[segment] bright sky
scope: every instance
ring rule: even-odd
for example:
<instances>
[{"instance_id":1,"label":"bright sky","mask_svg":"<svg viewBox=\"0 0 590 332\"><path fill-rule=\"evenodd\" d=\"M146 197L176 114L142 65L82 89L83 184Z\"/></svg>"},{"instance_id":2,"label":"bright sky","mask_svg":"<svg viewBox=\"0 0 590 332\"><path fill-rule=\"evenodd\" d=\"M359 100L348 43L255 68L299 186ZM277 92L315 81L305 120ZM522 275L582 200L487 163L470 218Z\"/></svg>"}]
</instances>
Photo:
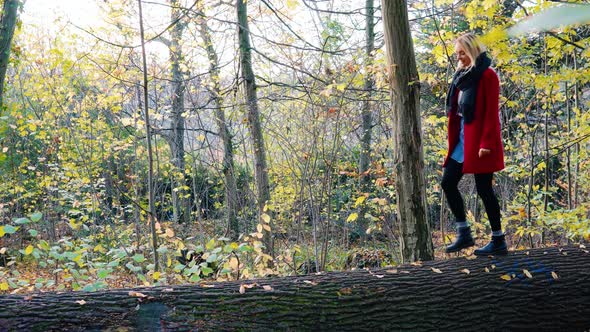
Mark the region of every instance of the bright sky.
<instances>
[{"instance_id":1,"label":"bright sky","mask_svg":"<svg viewBox=\"0 0 590 332\"><path fill-rule=\"evenodd\" d=\"M98 3L106 0L25 0L24 10L21 15L24 26L30 25L41 27L45 30L51 33L57 33L68 22L75 26L95 32L97 28L105 25ZM148 18L144 18L144 24L148 30L153 22L159 21L147 15L154 15L160 17L164 20L161 25L168 24L169 14L165 11L163 13L160 6L154 4L163 0L154 0L144 6L144 14ZM146 50L149 57L155 55L161 58L167 58L168 54L167 48L163 45L157 42L153 42L146 45ZM56 19L60 19L60 23L55 25ZM156 23L157 29L162 28Z\"/></svg>"},{"instance_id":2,"label":"bright sky","mask_svg":"<svg viewBox=\"0 0 590 332\"><path fill-rule=\"evenodd\" d=\"M73 23L79 26L87 27L98 24L102 20L98 14L99 10L95 0L25 0L24 12L21 17L25 24L47 25L49 27L54 20L59 17L63 17L68 19Z\"/></svg>"}]
</instances>

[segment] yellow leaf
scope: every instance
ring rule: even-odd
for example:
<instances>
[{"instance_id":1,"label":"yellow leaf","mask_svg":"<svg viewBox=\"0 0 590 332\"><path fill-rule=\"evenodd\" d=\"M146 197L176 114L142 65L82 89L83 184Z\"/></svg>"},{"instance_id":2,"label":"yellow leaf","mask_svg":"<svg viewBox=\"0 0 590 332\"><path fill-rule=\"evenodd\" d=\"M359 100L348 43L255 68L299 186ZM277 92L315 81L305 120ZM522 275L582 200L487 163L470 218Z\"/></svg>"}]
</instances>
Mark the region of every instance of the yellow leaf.
<instances>
[{"instance_id":1,"label":"yellow leaf","mask_svg":"<svg viewBox=\"0 0 590 332\"><path fill-rule=\"evenodd\" d=\"M533 278L532 274L527 270L525 269L524 268L523 273L529 278Z\"/></svg>"},{"instance_id":2,"label":"yellow leaf","mask_svg":"<svg viewBox=\"0 0 590 332\"><path fill-rule=\"evenodd\" d=\"M257 231L258 233L262 233L263 229L262 225L260 224L258 224L257 227Z\"/></svg>"},{"instance_id":3,"label":"yellow leaf","mask_svg":"<svg viewBox=\"0 0 590 332\"><path fill-rule=\"evenodd\" d=\"M272 287L268 285L264 285L263 288L264 290L269 291L273 291L273 288Z\"/></svg>"},{"instance_id":4,"label":"yellow leaf","mask_svg":"<svg viewBox=\"0 0 590 332\"><path fill-rule=\"evenodd\" d=\"M133 291L129 291L129 296L136 297L144 298L148 296L144 294L139 292Z\"/></svg>"},{"instance_id":5,"label":"yellow leaf","mask_svg":"<svg viewBox=\"0 0 590 332\"><path fill-rule=\"evenodd\" d=\"M392 270L387 270L386 273L396 274L399 272L395 269L390 269Z\"/></svg>"},{"instance_id":6,"label":"yellow leaf","mask_svg":"<svg viewBox=\"0 0 590 332\"><path fill-rule=\"evenodd\" d=\"M33 252L33 248L34 249L32 245L29 245L25 250L25 255L29 255Z\"/></svg>"},{"instance_id":7,"label":"yellow leaf","mask_svg":"<svg viewBox=\"0 0 590 332\"><path fill-rule=\"evenodd\" d=\"M484 270L485 272L489 272L490 271L487 266L486 268L485 266Z\"/></svg>"},{"instance_id":8,"label":"yellow leaf","mask_svg":"<svg viewBox=\"0 0 590 332\"><path fill-rule=\"evenodd\" d=\"M431 270L436 273L443 273L440 269L432 267L431 266Z\"/></svg>"},{"instance_id":9,"label":"yellow leaf","mask_svg":"<svg viewBox=\"0 0 590 332\"><path fill-rule=\"evenodd\" d=\"M9 286L7 282L2 282L4 283L0 283L0 291L7 291L9 288Z\"/></svg>"},{"instance_id":10,"label":"yellow leaf","mask_svg":"<svg viewBox=\"0 0 590 332\"><path fill-rule=\"evenodd\" d=\"M74 301L80 305L85 305L87 302L84 300L80 300L78 301Z\"/></svg>"},{"instance_id":11,"label":"yellow leaf","mask_svg":"<svg viewBox=\"0 0 590 332\"><path fill-rule=\"evenodd\" d=\"M4 247L0 249L0 254L2 254L2 255L6 253L7 249L8 248Z\"/></svg>"},{"instance_id":12,"label":"yellow leaf","mask_svg":"<svg viewBox=\"0 0 590 332\"><path fill-rule=\"evenodd\" d=\"M463 269L460 271L468 275L470 274L470 271L467 269Z\"/></svg>"},{"instance_id":13,"label":"yellow leaf","mask_svg":"<svg viewBox=\"0 0 590 332\"><path fill-rule=\"evenodd\" d=\"M5 235L4 226L0 226L0 237L3 237Z\"/></svg>"},{"instance_id":14,"label":"yellow leaf","mask_svg":"<svg viewBox=\"0 0 590 332\"><path fill-rule=\"evenodd\" d=\"M551 274L553 278L554 279L558 279L558 275L553 271L552 270Z\"/></svg>"},{"instance_id":15,"label":"yellow leaf","mask_svg":"<svg viewBox=\"0 0 590 332\"><path fill-rule=\"evenodd\" d=\"M265 224L263 226L264 230L268 231L269 233L271 230L270 226L269 226Z\"/></svg>"},{"instance_id":16,"label":"yellow leaf","mask_svg":"<svg viewBox=\"0 0 590 332\"><path fill-rule=\"evenodd\" d=\"M171 238L175 236L175 235L174 231L170 228L166 228L166 236Z\"/></svg>"},{"instance_id":17,"label":"yellow leaf","mask_svg":"<svg viewBox=\"0 0 590 332\"><path fill-rule=\"evenodd\" d=\"M104 247L100 244L99 244L95 246L93 250L95 252L105 253L106 251Z\"/></svg>"},{"instance_id":18,"label":"yellow leaf","mask_svg":"<svg viewBox=\"0 0 590 332\"><path fill-rule=\"evenodd\" d=\"M512 278L508 275L504 274L506 275L502 275L500 278L504 280L510 281Z\"/></svg>"},{"instance_id":19,"label":"yellow leaf","mask_svg":"<svg viewBox=\"0 0 590 332\"><path fill-rule=\"evenodd\" d=\"M261 216L261 218L264 222L268 224L269 222L270 224L271 218L268 214L264 213Z\"/></svg>"},{"instance_id":20,"label":"yellow leaf","mask_svg":"<svg viewBox=\"0 0 590 332\"><path fill-rule=\"evenodd\" d=\"M154 280L159 280L161 273L159 271L155 271L157 272L154 272L153 277Z\"/></svg>"},{"instance_id":21,"label":"yellow leaf","mask_svg":"<svg viewBox=\"0 0 590 332\"><path fill-rule=\"evenodd\" d=\"M236 270L237 270L239 262L237 258L235 257L231 257L229 261L229 265L231 269Z\"/></svg>"},{"instance_id":22,"label":"yellow leaf","mask_svg":"<svg viewBox=\"0 0 590 332\"><path fill-rule=\"evenodd\" d=\"M358 197L355 202L354 206L355 208L359 206L361 204L366 200L366 196L362 195L363 196Z\"/></svg>"},{"instance_id":23,"label":"yellow leaf","mask_svg":"<svg viewBox=\"0 0 590 332\"><path fill-rule=\"evenodd\" d=\"M357 220L358 218L358 213L355 212L355 213L350 214L347 219L346 222L353 222Z\"/></svg>"}]
</instances>

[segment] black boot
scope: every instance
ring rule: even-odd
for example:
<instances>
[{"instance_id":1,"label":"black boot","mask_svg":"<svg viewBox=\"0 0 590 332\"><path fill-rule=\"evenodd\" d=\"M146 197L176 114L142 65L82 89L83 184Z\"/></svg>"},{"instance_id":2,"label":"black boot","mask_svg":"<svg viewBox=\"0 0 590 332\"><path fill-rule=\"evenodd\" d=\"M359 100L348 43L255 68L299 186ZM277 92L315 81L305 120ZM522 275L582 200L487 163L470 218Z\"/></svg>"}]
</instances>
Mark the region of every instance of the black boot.
<instances>
[{"instance_id":1,"label":"black boot","mask_svg":"<svg viewBox=\"0 0 590 332\"><path fill-rule=\"evenodd\" d=\"M507 250L507 245L505 239L505 234L500 236L492 236L492 240L487 245L482 248L475 250L474 254L482 256L489 255L506 255L508 251Z\"/></svg>"},{"instance_id":2,"label":"black boot","mask_svg":"<svg viewBox=\"0 0 590 332\"><path fill-rule=\"evenodd\" d=\"M472 247L475 243L472 237L470 227L462 227L457 230L457 237L456 241L452 244L446 247L446 253L450 253L457 252L465 248Z\"/></svg>"}]
</instances>

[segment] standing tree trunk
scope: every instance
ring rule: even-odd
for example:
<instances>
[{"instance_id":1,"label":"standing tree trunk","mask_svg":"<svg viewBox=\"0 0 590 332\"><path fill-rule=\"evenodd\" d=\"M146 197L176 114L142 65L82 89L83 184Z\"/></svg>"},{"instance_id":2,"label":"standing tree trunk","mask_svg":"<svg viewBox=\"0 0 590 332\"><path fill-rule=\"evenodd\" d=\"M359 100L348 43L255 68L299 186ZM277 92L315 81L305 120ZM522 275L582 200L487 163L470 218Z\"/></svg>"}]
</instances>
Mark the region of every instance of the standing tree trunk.
<instances>
[{"instance_id":1,"label":"standing tree trunk","mask_svg":"<svg viewBox=\"0 0 590 332\"><path fill-rule=\"evenodd\" d=\"M142 56L143 74L143 85L144 109L148 158L148 193L149 209L148 216L152 238L152 248L154 263L154 271L159 271L158 247L157 242L156 223L155 219L156 215L155 212L153 180L153 157L151 137L151 129L149 117L149 109L148 104L149 100L148 95L148 86L147 63L145 47L145 43L142 6L142 0L138 0L140 32Z\"/></svg>"},{"instance_id":2,"label":"standing tree trunk","mask_svg":"<svg viewBox=\"0 0 590 332\"><path fill-rule=\"evenodd\" d=\"M8 66L12 41L17 19L17 11L20 4L20 0L4 0L1 19L0 17L0 114L2 113L2 109L4 105L4 86L6 73Z\"/></svg>"},{"instance_id":3,"label":"standing tree trunk","mask_svg":"<svg viewBox=\"0 0 590 332\"><path fill-rule=\"evenodd\" d=\"M223 99L221 93L218 56L213 47L212 40L206 21L205 15L203 15L199 23L200 33L204 43L210 65L210 74L213 85L212 91L215 107L216 116L215 119L223 145L224 152L223 159L223 172L225 180L225 196L227 212L227 219L228 223L227 230L228 236L232 239L236 241L240 233L237 217L238 207L237 184L234 171L233 148L231 133L227 124L223 107Z\"/></svg>"},{"instance_id":4,"label":"standing tree trunk","mask_svg":"<svg viewBox=\"0 0 590 332\"><path fill-rule=\"evenodd\" d=\"M170 0L172 27L170 32L171 36L169 48L172 74L172 103L171 134L168 140L170 144L172 159L172 163L175 169L172 173L172 191L173 217L174 221L185 223L190 221L190 201L186 196L185 160L184 141L185 122L183 114L184 112L184 97L185 85L181 65L183 58L180 42L184 25L179 21L181 12L179 8L180 5L178 0Z\"/></svg>"},{"instance_id":5,"label":"standing tree trunk","mask_svg":"<svg viewBox=\"0 0 590 332\"><path fill-rule=\"evenodd\" d=\"M394 153L394 168L397 198L397 208L400 222L401 236L401 252L403 262L433 259L433 246L428 222L424 174L424 165L422 143L420 109L419 105L420 95L420 83L416 66L413 45L407 13L407 4L405 0L383 0L382 7L389 73L391 102L393 119Z\"/></svg>"},{"instance_id":6,"label":"standing tree trunk","mask_svg":"<svg viewBox=\"0 0 590 332\"><path fill-rule=\"evenodd\" d=\"M259 213L261 216L265 213L266 205L270 200L270 191L264 141L261 126L258 104L255 77L252 67L251 49L247 13L247 5L245 0L237 0L237 7L238 27L241 71L242 77L246 86L246 102L248 110L248 114L247 118L253 145L255 161L255 178L257 190L257 202ZM269 225L271 230L263 229L264 241L267 252L273 256L272 239L272 225Z\"/></svg>"},{"instance_id":7,"label":"standing tree trunk","mask_svg":"<svg viewBox=\"0 0 590 332\"><path fill-rule=\"evenodd\" d=\"M365 70L364 97L362 113L362 128L361 149L359 167L360 190L362 194L369 192L370 180L369 169L371 160L370 157L371 152L372 128L371 98L374 85L374 81L372 71L374 44L374 0L366 0L366 37L365 60ZM363 242L366 237L367 223L365 216L367 204L362 204L359 219L360 234Z\"/></svg>"}]
</instances>

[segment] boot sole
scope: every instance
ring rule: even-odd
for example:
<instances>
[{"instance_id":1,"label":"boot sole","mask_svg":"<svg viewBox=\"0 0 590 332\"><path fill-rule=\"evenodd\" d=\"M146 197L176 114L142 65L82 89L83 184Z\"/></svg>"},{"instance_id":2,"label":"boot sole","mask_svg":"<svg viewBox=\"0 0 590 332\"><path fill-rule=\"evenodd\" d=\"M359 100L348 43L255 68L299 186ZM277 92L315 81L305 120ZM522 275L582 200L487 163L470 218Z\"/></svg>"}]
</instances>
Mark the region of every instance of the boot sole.
<instances>
[{"instance_id":1,"label":"boot sole","mask_svg":"<svg viewBox=\"0 0 590 332\"><path fill-rule=\"evenodd\" d=\"M475 245L475 242L468 244L454 249L450 250L445 249L446 254L447 253L451 253L458 252L464 249L469 248Z\"/></svg>"}]
</instances>

